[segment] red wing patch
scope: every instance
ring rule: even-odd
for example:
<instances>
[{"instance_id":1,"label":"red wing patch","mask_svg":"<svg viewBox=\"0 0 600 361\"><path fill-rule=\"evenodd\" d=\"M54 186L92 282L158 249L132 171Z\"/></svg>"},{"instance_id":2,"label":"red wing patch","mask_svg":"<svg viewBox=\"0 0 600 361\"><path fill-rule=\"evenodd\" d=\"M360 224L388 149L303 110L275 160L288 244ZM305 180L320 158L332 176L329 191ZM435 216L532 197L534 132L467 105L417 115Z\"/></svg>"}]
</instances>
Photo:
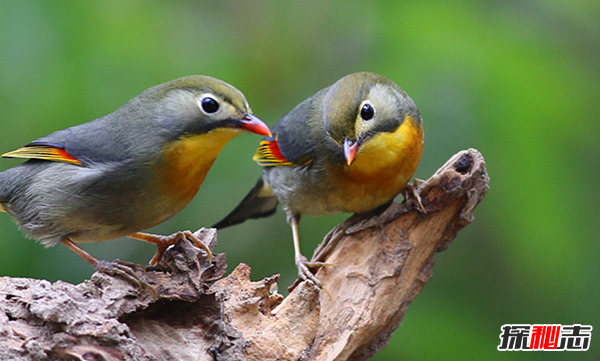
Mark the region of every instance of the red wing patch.
<instances>
[{"instance_id":1,"label":"red wing patch","mask_svg":"<svg viewBox=\"0 0 600 361\"><path fill-rule=\"evenodd\" d=\"M259 165L267 167L272 166L296 166L296 164L290 162L284 157L279 148L277 140L262 140L260 145L255 154L253 158Z\"/></svg>"},{"instance_id":2,"label":"red wing patch","mask_svg":"<svg viewBox=\"0 0 600 361\"><path fill-rule=\"evenodd\" d=\"M36 159L61 162L78 165L82 165L80 161L73 157L64 149L51 146L37 145L28 146L3 154L2 157L7 158L15 158Z\"/></svg>"}]
</instances>

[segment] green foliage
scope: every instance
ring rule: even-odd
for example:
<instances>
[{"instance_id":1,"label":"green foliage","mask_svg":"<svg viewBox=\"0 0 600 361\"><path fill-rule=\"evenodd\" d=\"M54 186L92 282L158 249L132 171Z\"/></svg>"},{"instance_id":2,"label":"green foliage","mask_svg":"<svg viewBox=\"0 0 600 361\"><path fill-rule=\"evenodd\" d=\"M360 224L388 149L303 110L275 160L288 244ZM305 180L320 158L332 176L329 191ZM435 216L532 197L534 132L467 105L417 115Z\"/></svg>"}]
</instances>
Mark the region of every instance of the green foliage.
<instances>
[{"instance_id":1,"label":"green foliage","mask_svg":"<svg viewBox=\"0 0 600 361\"><path fill-rule=\"evenodd\" d=\"M185 75L206 74L229 81L245 93L256 115L271 125L300 101L350 72L365 70L381 73L401 85L417 103L424 117L426 138L423 159L416 176L426 178L458 150L475 147L485 155L491 179L491 191L476 212L476 221L464 230L446 252L437 255L434 277L414 302L392 340L376 360L530 359L545 360L548 353L499 353L496 348L502 323L580 323L598 326L600 293L598 256L597 183L600 170L598 136L600 80L600 3L589 1L442 1L224 2L94 1L13 1L0 1L0 152L10 151L50 132L105 115L148 87ZM152 230L161 234L210 225L229 212L253 185L261 170L250 160L260 137L245 134L225 147L194 201L182 213ZM281 272L283 290L295 277L290 231L281 211L269 219L254 221L220 232L218 252L227 252L230 265L249 263L255 279ZM78 282L90 275L93 269L62 246L47 250L23 237L8 217L0 214L0 275L47 278ZM129 239L83 246L98 257L146 263L154 251L153 247ZM301 226L302 251L308 256L325 233L348 215L303 219ZM588 353L552 353L552 359L591 360L598 349L595 335ZM15 160L1 160L0 170L19 163Z\"/></svg>"}]
</instances>

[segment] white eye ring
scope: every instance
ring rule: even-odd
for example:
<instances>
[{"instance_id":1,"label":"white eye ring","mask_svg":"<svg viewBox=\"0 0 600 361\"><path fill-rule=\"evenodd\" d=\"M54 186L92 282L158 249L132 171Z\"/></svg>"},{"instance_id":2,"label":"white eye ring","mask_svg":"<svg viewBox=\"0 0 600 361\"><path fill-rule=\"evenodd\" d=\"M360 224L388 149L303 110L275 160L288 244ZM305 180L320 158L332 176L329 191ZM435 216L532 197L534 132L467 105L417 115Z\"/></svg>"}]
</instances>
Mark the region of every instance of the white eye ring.
<instances>
[{"instance_id":1,"label":"white eye ring","mask_svg":"<svg viewBox=\"0 0 600 361\"><path fill-rule=\"evenodd\" d=\"M220 105L219 102L216 97L212 94L203 94L202 96L198 98L198 103L199 107L205 114L209 114L209 115L217 113L220 109Z\"/></svg>"},{"instance_id":2,"label":"white eye ring","mask_svg":"<svg viewBox=\"0 0 600 361\"><path fill-rule=\"evenodd\" d=\"M372 120L375 116L376 110L375 112L375 108L370 101L367 100L362 103L360 107L360 116L364 121L368 121Z\"/></svg>"}]
</instances>

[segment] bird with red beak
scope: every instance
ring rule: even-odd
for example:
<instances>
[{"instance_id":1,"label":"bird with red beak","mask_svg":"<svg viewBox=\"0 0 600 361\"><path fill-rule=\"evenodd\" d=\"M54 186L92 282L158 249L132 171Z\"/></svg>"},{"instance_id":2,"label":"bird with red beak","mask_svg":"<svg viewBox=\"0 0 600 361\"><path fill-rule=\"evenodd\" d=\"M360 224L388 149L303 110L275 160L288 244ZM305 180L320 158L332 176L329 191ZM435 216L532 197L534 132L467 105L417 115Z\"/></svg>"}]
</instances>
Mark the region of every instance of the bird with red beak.
<instances>
[{"instance_id":1,"label":"bird with red beak","mask_svg":"<svg viewBox=\"0 0 600 361\"><path fill-rule=\"evenodd\" d=\"M406 188L419 163L423 145L423 123L418 109L413 100L394 82L378 74L363 72L348 75L302 102L277 122L273 129L273 136L265 138L256 152L255 159L263 168L263 174L255 186L239 205L224 219L216 224L215 228L223 228L253 218L264 217L273 214L278 203L282 203L292 230L296 263L300 278L322 285L310 270L312 266L301 253L298 232L298 223L302 215L321 215L342 212L363 213L377 208L391 201Z\"/></svg>"},{"instance_id":2,"label":"bird with red beak","mask_svg":"<svg viewBox=\"0 0 600 361\"><path fill-rule=\"evenodd\" d=\"M0 210L9 214L29 236L48 247L61 243L79 255L98 271L123 277L142 286L133 269L139 266L119 261L109 262L97 259L80 247L79 243L104 241L125 236L156 244L159 249L150 263L156 264L168 246L184 237L206 251L210 262L211 251L188 231L176 233L173 237L154 235L140 232L163 222L178 213L192 200L221 150L232 138L245 131L271 136L270 129L253 114L244 95L233 86L220 80L205 76L189 76L155 86L143 92L112 113L92 121L58 131L38 139L16 150L3 154L7 158L22 158L28 161L0 173Z\"/></svg>"}]
</instances>

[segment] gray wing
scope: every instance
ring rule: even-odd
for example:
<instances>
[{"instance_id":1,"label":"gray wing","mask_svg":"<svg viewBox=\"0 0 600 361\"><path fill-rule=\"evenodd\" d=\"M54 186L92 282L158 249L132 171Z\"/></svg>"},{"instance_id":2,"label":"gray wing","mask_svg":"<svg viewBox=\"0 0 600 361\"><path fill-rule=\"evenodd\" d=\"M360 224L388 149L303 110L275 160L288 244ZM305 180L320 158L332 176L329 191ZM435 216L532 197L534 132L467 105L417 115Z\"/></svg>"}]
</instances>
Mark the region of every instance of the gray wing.
<instances>
[{"instance_id":1,"label":"gray wing","mask_svg":"<svg viewBox=\"0 0 600 361\"><path fill-rule=\"evenodd\" d=\"M49 146L63 149L71 156L80 161L84 165L92 163L106 163L121 160L127 156L127 143L119 139L118 129L110 129L108 120L104 117L79 125L58 131L45 136L31 142L25 146Z\"/></svg>"},{"instance_id":2,"label":"gray wing","mask_svg":"<svg viewBox=\"0 0 600 361\"><path fill-rule=\"evenodd\" d=\"M324 131L322 122L320 109L317 108L321 102L317 100L322 98L322 94L326 89L314 95L298 105L276 123L273 128L273 138L268 140L277 140L277 145L282 155L291 163L298 165L303 165L310 161L314 157L316 150L316 145L319 139L318 133Z\"/></svg>"}]
</instances>

